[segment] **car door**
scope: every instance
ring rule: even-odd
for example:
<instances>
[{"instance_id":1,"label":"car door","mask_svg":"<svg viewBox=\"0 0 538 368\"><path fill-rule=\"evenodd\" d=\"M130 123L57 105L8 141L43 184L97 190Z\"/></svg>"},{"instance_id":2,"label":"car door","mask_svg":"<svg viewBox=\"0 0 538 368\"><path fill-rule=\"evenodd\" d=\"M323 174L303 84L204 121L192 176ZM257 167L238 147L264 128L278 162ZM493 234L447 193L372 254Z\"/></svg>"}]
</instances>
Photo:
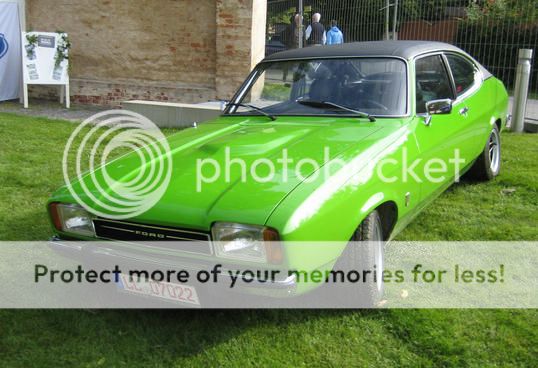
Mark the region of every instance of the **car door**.
<instances>
[{"instance_id":1,"label":"car door","mask_svg":"<svg viewBox=\"0 0 538 368\"><path fill-rule=\"evenodd\" d=\"M463 125L467 128L465 131L466 136L461 137L462 142L460 146L463 155L470 160L476 158L483 149L490 132L490 120L492 115L490 106L496 97L482 87L483 81L483 77L477 65L471 60L463 55L455 53L445 53L445 59L450 70L456 96L453 107L463 118Z\"/></svg>"},{"instance_id":2,"label":"car door","mask_svg":"<svg viewBox=\"0 0 538 368\"><path fill-rule=\"evenodd\" d=\"M471 137L470 133L472 126L465 111L460 110L466 104L464 100L458 101L448 64L442 52L417 57L414 62L415 74L415 107L417 116L415 128L415 134L420 152L420 160L414 171L420 180L421 192L421 201L427 203L427 199L432 199L454 181L455 175L466 164L460 160L467 162L471 159L470 151L466 147L466 143ZM451 99L454 103L450 112L443 114L435 114L426 119L426 109L425 105L427 102L442 99Z\"/></svg>"}]
</instances>

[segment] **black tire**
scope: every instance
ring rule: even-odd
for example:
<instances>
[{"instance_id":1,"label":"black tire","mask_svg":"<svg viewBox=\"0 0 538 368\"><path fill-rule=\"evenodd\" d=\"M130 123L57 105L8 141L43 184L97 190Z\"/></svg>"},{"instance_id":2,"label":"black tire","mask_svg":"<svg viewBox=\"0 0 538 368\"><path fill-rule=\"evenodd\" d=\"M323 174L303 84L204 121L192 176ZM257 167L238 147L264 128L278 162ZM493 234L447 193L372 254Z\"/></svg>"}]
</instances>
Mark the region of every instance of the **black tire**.
<instances>
[{"instance_id":1,"label":"black tire","mask_svg":"<svg viewBox=\"0 0 538 368\"><path fill-rule=\"evenodd\" d=\"M351 242L342 254L335 267L336 270L342 270L347 273L351 270L357 270L361 275L361 280L356 284L346 284L344 288L338 287L340 298L346 307L355 307L368 308L376 306L382 300L384 289L382 278L384 259L384 238L382 222L380 215L377 211L373 211L361 223L351 238ZM362 270L371 270L368 281L364 283ZM372 273L375 269L375 281Z\"/></svg>"},{"instance_id":2,"label":"black tire","mask_svg":"<svg viewBox=\"0 0 538 368\"><path fill-rule=\"evenodd\" d=\"M470 169L467 174L467 177L473 180L480 181L490 181L500 173L501 163L501 144L499 130L496 124L494 124L489 136L486 144L483 150Z\"/></svg>"}]
</instances>

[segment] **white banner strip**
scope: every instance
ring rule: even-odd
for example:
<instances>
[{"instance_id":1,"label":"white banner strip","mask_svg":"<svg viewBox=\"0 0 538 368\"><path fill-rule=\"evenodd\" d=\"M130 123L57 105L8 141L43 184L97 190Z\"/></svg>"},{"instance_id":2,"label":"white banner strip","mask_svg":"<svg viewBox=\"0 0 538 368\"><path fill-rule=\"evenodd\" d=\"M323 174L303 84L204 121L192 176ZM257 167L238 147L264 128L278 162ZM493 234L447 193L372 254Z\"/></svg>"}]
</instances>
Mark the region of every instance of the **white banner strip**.
<instances>
[{"instance_id":1,"label":"white banner strip","mask_svg":"<svg viewBox=\"0 0 538 368\"><path fill-rule=\"evenodd\" d=\"M240 250L232 243L186 242L69 242L60 240L51 242L0 242L0 308L298 308L538 308L538 278L536 274L538 242L392 242L387 244L354 242L350 243L323 242L255 243Z\"/></svg>"}]
</instances>

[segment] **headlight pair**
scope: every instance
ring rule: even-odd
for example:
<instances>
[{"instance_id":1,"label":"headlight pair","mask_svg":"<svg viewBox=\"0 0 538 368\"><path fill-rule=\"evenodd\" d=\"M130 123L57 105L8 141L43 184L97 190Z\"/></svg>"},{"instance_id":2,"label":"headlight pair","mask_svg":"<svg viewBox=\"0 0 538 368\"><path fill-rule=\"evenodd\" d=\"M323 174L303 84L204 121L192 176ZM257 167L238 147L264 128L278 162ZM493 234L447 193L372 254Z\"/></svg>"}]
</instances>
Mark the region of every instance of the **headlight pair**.
<instances>
[{"instance_id":1,"label":"headlight pair","mask_svg":"<svg viewBox=\"0 0 538 368\"><path fill-rule=\"evenodd\" d=\"M283 259L283 254L279 239L279 235L277 231L269 227L225 222L216 222L212 227L212 238L216 256L222 258L264 263L280 264ZM94 216L79 205L54 202L49 205L49 210L54 226L58 231L70 234L89 237L96 237L93 221Z\"/></svg>"}]
</instances>

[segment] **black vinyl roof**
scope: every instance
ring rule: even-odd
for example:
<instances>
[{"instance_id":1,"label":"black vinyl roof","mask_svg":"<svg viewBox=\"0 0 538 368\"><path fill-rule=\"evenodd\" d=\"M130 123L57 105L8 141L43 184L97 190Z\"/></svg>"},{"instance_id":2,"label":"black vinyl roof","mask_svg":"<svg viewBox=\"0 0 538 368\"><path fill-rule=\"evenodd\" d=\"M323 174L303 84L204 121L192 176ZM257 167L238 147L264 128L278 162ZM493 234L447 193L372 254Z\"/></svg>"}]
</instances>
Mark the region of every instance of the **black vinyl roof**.
<instances>
[{"instance_id":1,"label":"black vinyl roof","mask_svg":"<svg viewBox=\"0 0 538 368\"><path fill-rule=\"evenodd\" d=\"M401 57L408 60L420 54L439 50L464 52L460 49L450 44L440 42L424 41L374 41L370 42L359 42L325 46L313 46L275 53L267 57L262 61L267 61L293 59L300 59L334 57L380 56L392 56Z\"/></svg>"},{"instance_id":2,"label":"black vinyl roof","mask_svg":"<svg viewBox=\"0 0 538 368\"><path fill-rule=\"evenodd\" d=\"M352 57L387 56L400 57L404 59L409 60L421 54L438 51L453 51L465 55L474 61L483 74L485 79L492 77L491 73L469 55L459 48L447 43L431 41L406 41L378 41L347 43L338 45L312 46L303 48L284 51L275 53L265 58L262 62L267 62L279 60L290 60L315 58Z\"/></svg>"}]
</instances>

